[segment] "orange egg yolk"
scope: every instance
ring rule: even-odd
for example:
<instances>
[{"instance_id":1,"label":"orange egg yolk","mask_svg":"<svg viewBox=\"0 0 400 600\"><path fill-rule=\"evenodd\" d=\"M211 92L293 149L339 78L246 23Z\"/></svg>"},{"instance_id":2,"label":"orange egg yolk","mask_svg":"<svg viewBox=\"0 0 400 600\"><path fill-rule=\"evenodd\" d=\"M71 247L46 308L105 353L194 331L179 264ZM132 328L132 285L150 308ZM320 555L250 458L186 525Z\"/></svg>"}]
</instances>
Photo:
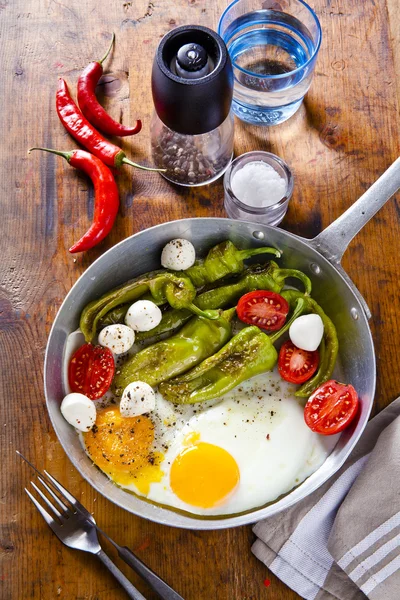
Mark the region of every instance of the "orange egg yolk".
<instances>
[{"instance_id":1,"label":"orange egg yolk","mask_svg":"<svg viewBox=\"0 0 400 600\"><path fill-rule=\"evenodd\" d=\"M152 481L161 481L163 473L159 467L164 455L160 453L151 451L154 438L154 425L148 417L142 415L137 417L122 417L117 407L107 407L97 413L95 426L88 432L83 435L87 451L94 463L117 483L124 485L133 483L141 493L148 494Z\"/></svg>"},{"instance_id":2,"label":"orange egg yolk","mask_svg":"<svg viewBox=\"0 0 400 600\"><path fill-rule=\"evenodd\" d=\"M210 508L220 505L235 489L239 481L239 469L235 460L225 449L208 443L200 442L185 449L177 456L171 467L170 482L173 491L184 503L203 508Z\"/></svg>"}]
</instances>

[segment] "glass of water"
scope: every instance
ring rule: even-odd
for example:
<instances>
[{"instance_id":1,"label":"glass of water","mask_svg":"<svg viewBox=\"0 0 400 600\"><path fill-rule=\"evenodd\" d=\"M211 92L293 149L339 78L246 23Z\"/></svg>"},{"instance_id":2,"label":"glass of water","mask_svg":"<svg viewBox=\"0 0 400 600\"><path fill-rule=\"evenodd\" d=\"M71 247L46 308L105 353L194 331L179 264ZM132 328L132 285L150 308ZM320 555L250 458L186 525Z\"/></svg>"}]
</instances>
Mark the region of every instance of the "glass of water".
<instances>
[{"instance_id":1,"label":"glass of water","mask_svg":"<svg viewBox=\"0 0 400 600\"><path fill-rule=\"evenodd\" d=\"M232 110L243 121L258 125L274 125L285 121L297 111L310 86L317 57L321 42L321 27L315 12L302 0L234 0L222 14L218 27L218 32L225 42L232 60L234 72L234 86Z\"/></svg>"}]
</instances>

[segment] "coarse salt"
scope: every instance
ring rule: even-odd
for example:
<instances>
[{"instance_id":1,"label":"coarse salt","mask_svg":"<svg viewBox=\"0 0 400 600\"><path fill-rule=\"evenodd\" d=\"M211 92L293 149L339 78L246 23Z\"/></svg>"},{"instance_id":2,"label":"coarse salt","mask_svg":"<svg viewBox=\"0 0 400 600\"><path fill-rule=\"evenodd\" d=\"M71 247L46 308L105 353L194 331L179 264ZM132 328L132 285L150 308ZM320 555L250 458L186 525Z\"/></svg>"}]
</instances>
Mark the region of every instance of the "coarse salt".
<instances>
[{"instance_id":1,"label":"coarse salt","mask_svg":"<svg viewBox=\"0 0 400 600\"><path fill-rule=\"evenodd\" d=\"M273 167L262 161L254 161L246 164L235 172L232 178L231 185L234 195L243 203L252 207L262 208L274 205L282 199L286 193L287 185L285 179L281 177Z\"/></svg>"}]
</instances>

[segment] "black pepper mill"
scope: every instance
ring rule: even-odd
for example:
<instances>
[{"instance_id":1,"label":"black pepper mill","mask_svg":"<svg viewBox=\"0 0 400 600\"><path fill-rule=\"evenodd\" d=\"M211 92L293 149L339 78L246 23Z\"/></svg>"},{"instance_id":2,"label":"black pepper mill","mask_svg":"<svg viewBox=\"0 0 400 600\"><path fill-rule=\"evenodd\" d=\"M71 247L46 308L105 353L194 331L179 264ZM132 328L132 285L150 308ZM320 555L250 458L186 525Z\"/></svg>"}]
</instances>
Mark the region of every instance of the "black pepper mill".
<instances>
[{"instance_id":1,"label":"black pepper mill","mask_svg":"<svg viewBox=\"0 0 400 600\"><path fill-rule=\"evenodd\" d=\"M217 179L227 168L231 160L233 152L233 117L230 111L233 89L233 71L229 55L224 42L217 33L205 27L199 26L182 26L171 31L163 37L157 50L153 65L152 76L152 90L155 109L151 124L151 143L153 160L156 166L167 171L162 175L174 183L187 186L203 185Z\"/></svg>"}]
</instances>

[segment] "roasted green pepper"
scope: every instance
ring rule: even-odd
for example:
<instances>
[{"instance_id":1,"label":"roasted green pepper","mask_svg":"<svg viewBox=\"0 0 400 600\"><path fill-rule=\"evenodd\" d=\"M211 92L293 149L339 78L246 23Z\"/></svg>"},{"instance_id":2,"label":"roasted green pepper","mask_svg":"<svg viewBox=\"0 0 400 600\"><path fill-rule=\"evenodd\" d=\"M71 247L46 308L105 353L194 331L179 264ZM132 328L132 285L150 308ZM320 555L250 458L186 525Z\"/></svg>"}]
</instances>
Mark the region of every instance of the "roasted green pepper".
<instances>
[{"instance_id":1,"label":"roasted green pepper","mask_svg":"<svg viewBox=\"0 0 400 600\"><path fill-rule=\"evenodd\" d=\"M190 404L218 398L244 381L252 377L273 369L277 361L277 352L269 337L256 326L251 326L243 329L215 354L202 362L196 367L184 375L161 384L159 389L165 398L176 404Z\"/></svg>"},{"instance_id":2,"label":"roasted green pepper","mask_svg":"<svg viewBox=\"0 0 400 600\"><path fill-rule=\"evenodd\" d=\"M166 272L153 272L140 277L108 292L100 298L89 303L82 311L80 321L80 327L87 342L91 342L95 335L98 321L111 310L121 305L133 302L149 291L153 300L158 304L163 304L167 302L174 308L179 309L185 308L197 315L213 319L218 318L219 313L215 311L207 312L203 311L193 304L196 294L194 286L190 279L184 275L177 275Z\"/></svg>"},{"instance_id":3,"label":"roasted green pepper","mask_svg":"<svg viewBox=\"0 0 400 600\"><path fill-rule=\"evenodd\" d=\"M99 330L109 325L114 324L124 323L125 316L128 310L132 303L128 302L111 310L101 318L97 322L97 327ZM140 298L143 299L143 297Z\"/></svg>"},{"instance_id":4,"label":"roasted green pepper","mask_svg":"<svg viewBox=\"0 0 400 600\"><path fill-rule=\"evenodd\" d=\"M143 381L153 386L185 372L220 349L228 340L231 336L231 321L235 313L235 307L224 312L217 320L209 320L202 317L194 317L176 334L167 339L147 347L131 357L121 368L117 369L113 384L116 395L121 395L125 387L130 383L136 381Z\"/></svg>"},{"instance_id":5,"label":"roasted green pepper","mask_svg":"<svg viewBox=\"0 0 400 600\"><path fill-rule=\"evenodd\" d=\"M282 269L273 261L265 265L253 265L247 268L244 274L239 278L237 282L228 284L202 293L193 302L202 310L222 308L231 304L236 303L239 298L246 293L258 289L274 291L279 293L282 289L286 279L290 277L299 279L304 285L306 294L310 293L311 289L311 281L305 274L300 271L292 269ZM137 335L137 340L145 340L155 336L175 330L184 324L191 316L190 311L173 309L165 312L159 325L153 329L147 332L139 332Z\"/></svg>"},{"instance_id":6,"label":"roasted green pepper","mask_svg":"<svg viewBox=\"0 0 400 600\"><path fill-rule=\"evenodd\" d=\"M269 337L272 343L275 343L282 335L288 331L292 323L296 319L304 312L305 308L305 302L304 297L300 297L293 301L291 308L293 309L292 313L290 317L282 327L278 330L274 332L269 334Z\"/></svg>"},{"instance_id":7,"label":"roasted green pepper","mask_svg":"<svg viewBox=\"0 0 400 600\"><path fill-rule=\"evenodd\" d=\"M129 308L132 304L132 302L127 302L127 303L120 305L106 313L102 318L98 320L97 325L97 329L99 330L106 326L113 324L123 323L127 312ZM159 306L163 304L166 306L163 302L157 302L149 292L140 297L140 300L149 300L159 305ZM186 312L191 316L189 318L194 315L189 311ZM177 310L176 308L171 310Z\"/></svg>"},{"instance_id":8,"label":"roasted green pepper","mask_svg":"<svg viewBox=\"0 0 400 600\"><path fill-rule=\"evenodd\" d=\"M279 293L282 289L287 278L297 278L303 283L306 295L311 292L311 281L303 272L293 269L282 269L275 261L271 261L264 265L252 265L248 267L239 279L235 282L204 292L196 298L195 303L201 308L216 308L224 306L237 300L244 294L251 291L261 289L269 290Z\"/></svg>"},{"instance_id":9,"label":"roasted green pepper","mask_svg":"<svg viewBox=\"0 0 400 600\"><path fill-rule=\"evenodd\" d=\"M333 370L335 365L339 347L338 339L336 329L333 323L320 306L315 300L295 290L286 290L280 293L287 301L293 310L297 304L299 297L305 301L301 313L316 313L321 317L324 327L324 333L323 340L319 348L320 356L320 361L318 369L314 376L300 387L295 394L298 397L308 398L313 391L323 383L331 378Z\"/></svg>"},{"instance_id":10,"label":"roasted green pepper","mask_svg":"<svg viewBox=\"0 0 400 600\"><path fill-rule=\"evenodd\" d=\"M231 241L227 240L216 245L209 251L205 259L196 261L195 264L184 272L192 281L197 288L216 281L228 275L240 274L244 269L244 260L256 255L263 254L273 254L278 258L282 255L276 248L267 247L239 250Z\"/></svg>"}]
</instances>

